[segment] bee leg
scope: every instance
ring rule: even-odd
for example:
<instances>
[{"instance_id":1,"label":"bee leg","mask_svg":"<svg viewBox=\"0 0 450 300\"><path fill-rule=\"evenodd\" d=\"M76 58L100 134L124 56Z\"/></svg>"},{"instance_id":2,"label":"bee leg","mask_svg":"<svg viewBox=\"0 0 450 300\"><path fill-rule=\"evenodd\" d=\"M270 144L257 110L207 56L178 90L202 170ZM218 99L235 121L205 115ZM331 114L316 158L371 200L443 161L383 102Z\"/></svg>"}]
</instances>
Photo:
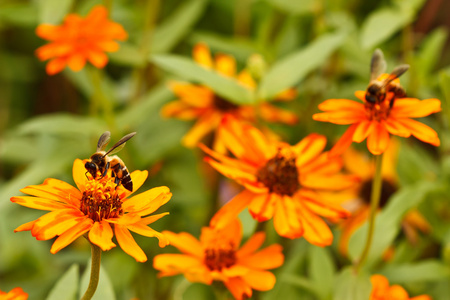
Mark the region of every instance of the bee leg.
<instances>
[{"instance_id":1,"label":"bee leg","mask_svg":"<svg viewBox=\"0 0 450 300\"><path fill-rule=\"evenodd\" d=\"M89 177L86 175L90 172L86 171L85 174L86 177L89 181Z\"/></svg>"},{"instance_id":2,"label":"bee leg","mask_svg":"<svg viewBox=\"0 0 450 300\"><path fill-rule=\"evenodd\" d=\"M108 170L110 166L110 162L107 162L106 167L105 165L105 169L101 177L104 178L102 177L106 176Z\"/></svg>"},{"instance_id":3,"label":"bee leg","mask_svg":"<svg viewBox=\"0 0 450 300\"><path fill-rule=\"evenodd\" d=\"M118 189L116 188L120 185L121 181L120 178L116 177L115 178L115 182L116 186L115 189Z\"/></svg>"}]
</instances>

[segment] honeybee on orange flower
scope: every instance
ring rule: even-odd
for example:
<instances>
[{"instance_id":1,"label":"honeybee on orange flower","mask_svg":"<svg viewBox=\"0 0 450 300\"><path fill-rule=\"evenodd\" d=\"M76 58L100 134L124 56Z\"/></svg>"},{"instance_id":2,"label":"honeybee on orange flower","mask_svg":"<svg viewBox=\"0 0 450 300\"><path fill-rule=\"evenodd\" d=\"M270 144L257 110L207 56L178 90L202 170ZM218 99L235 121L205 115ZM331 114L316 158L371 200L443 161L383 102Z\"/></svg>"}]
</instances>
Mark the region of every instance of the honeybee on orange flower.
<instances>
[{"instance_id":1,"label":"honeybee on orange flower","mask_svg":"<svg viewBox=\"0 0 450 300\"><path fill-rule=\"evenodd\" d=\"M102 178L107 174L108 169L111 169L113 178L114 176L116 185L122 184L124 188L131 192L133 189L132 179L123 161L116 155L112 156L107 156L110 154L116 153L124 147L126 142L136 134L136 132L129 133L123 137L110 149L106 152L104 150L110 140L110 132L106 130L100 137L98 141L96 153L91 156L89 161L85 163L86 173L90 173L94 179L97 178L98 172L99 170Z\"/></svg>"},{"instance_id":2,"label":"honeybee on orange flower","mask_svg":"<svg viewBox=\"0 0 450 300\"><path fill-rule=\"evenodd\" d=\"M387 92L391 92L395 94L390 100L389 105L391 109L396 98L402 98L406 97L406 91L401 87L399 82L394 80L401 76L405 72L409 69L409 65L405 64L400 65L394 68L394 69L387 77L381 76L385 71L386 67L386 62L383 54L380 49L376 49L372 57L371 62L371 79L370 83L366 90L365 99L368 103L373 104L378 104L385 100Z\"/></svg>"}]
</instances>

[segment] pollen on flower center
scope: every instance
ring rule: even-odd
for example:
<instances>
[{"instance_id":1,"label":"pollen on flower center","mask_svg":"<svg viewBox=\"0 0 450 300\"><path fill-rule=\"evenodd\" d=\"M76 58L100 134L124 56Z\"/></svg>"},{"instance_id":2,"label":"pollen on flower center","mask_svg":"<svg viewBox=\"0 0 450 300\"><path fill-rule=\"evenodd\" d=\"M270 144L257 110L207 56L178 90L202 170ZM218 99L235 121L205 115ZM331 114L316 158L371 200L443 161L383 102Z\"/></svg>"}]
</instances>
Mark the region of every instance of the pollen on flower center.
<instances>
[{"instance_id":1,"label":"pollen on flower center","mask_svg":"<svg viewBox=\"0 0 450 300\"><path fill-rule=\"evenodd\" d=\"M270 192L279 194L292 196L300 187L299 180L299 176L297 168L295 162L295 157L287 157L278 152L275 156L267 162L265 166L258 170L257 175L258 180L268 187Z\"/></svg>"},{"instance_id":2,"label":"pollen on flower center","mask_svg":"<svg viewBox=\"0 0 450 300\"><path fill-rule=\"evenodd\" d=\"M232 266L236 263L236 257L234 247L219 248L207 248L205 251L205 255L204 262L207 267L212 271L220 271L225 268L228 268Z\"/></svg>"},{"instance_id":3,"label":"pollen on flower center","mask_svg":"<svg viewBox=\"0 0 450 300\"><path fill-rule=\"evenodd\" d=\"M388 117L390 113L391 108L389 104L389 101L385 99L385 100L380 103L373 104L371 103L367 103L365 104L366 114L368 119L377 121L386 120Z\"/></svg>"},{"instance_id":4,"label":"pollen on flower center","mask_svg":"<svg viewBox=\"0 0 450 300\"><path fill-rule=\"evenodd\" d=\"M218 95L214 94L213 99L213 103L215 107L219 110L223 112L228 112L234 110L238 108L238 105L234 104L235 103L230 102Z\"/></svg>"},{"instance_id":5,"label":"pollen on flower center","mask_svg":"<svg viewBox=\"0 0 450 300\"><path fill-rule=\"evenodd\" d=\"M86 183L86 189L84 190L80 205L80 210L86 215L94 221L101 221L102 219L115 218L123 214L122 201L118 194L113 178L108 175L100 179L95 179L91 180Z\"/></svg>"}]
</instances>

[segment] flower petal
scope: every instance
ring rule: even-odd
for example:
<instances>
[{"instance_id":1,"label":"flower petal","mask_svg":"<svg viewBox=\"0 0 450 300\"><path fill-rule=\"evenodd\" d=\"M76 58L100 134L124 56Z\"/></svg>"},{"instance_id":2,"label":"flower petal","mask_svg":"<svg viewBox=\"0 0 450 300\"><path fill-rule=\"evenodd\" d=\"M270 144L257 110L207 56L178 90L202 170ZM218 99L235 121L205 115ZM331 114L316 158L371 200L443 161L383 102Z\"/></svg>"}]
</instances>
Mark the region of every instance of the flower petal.
<instances>
[{"instance_id":1,"label":"flower petal","mask_svg":"<svg viewBox=\"0 0 450 300\"><path fill-rule=\"evenodd\" d=\"M370 134L373 131L375 122L367 120L363 120L362 122L358 123L358 125L353 135L353 141L359 143L366 139Z\"/></svg>"},{"instance_id":2,"label":"flower petal","mask_svg":"<svg viewBox=\"0 0 450 300\"><path fill-rule=\"evenodd\" d=\"M367 146L370 152L375 155L379 155L383 153L387 148L389 144L389 140L390 140L389 134L384 124L384 122L376 122L375 120L373 127L374 127L371 133L368 137L367 142Z\"/></svg>"},{"instance_id":3,"label":"flower petal","mask_svg":"<svg viewBox=\"0 0 450 300\"><path fill-rule=\"evenodd\" d=\"M167 237L163 234L145 225L140 223L135 223L137 224L128 225L127 227L129 230L146 237L156 237L159 241L159 247L164 247L168 245L169 241Z\"/></svg>"},{"instance_id":4,"label":"flower petal","mask_svg":"<svg viewBox=\"0 0 450 300\"><path fill-rule=\"evenodd\" d=\"M211 284L213 280L211 275L208 269L204 266L203 261L198 259L198 258L183 254L162 254L155 256L153 262L153 267L161 272L157 276L171 276L179 274L183 274L192 282L200 282L206 284Z\"/></svg>"},{"instance_id":5,"label":"flower petal","mask_svg":"<svg viewBox=\"0 0 450 300\"><path fill-rule=\"evenodd\" d=\"M279 267L284 263L284 257L282 253L283 248L279 244L274 244L248 256L239 259L239 264L255 269L271 269Z\"/></svg>"},{"instance_id":6,"label":"flower petal","mask_svg":"<svg viewBox=\"0 0 450 300\"><path fill-rule=\"evenodd\" d=\"M440 145L440 141L438 136L436 132L430 127L422 123L412 119L398 119L397 121L402 125L410 130L411 134L415 136L418 139L422 141L430 144L434 146L438 146Z\"/></svg>"},{"instance_id":7,"label":"flower petal","mask_svg":"<svg viewBox=\"0 0 450 300\"><path fill-rule=\"evenodd\" d=\"M242 300L251 298L252 294L252 290L250 286L245 280L240 277L233 277L228 279L228 280L224 282L225 285L231 293L236 300Z\"/></svg>"},{"instance_id":8,"label":"flower petal","mask_svg":"<svg viewBox=\"0 0 450 300\"><path fill-rule=\"evenodd\" d=\"M224 54L217 54L215 57L215 65L216 63L215 69L221 74L230 77L234 77L236 73L236 62L233 56Z\"/></svg>"},{"instance_id":9,"label":"flower petal","mask_svg":"<svg viewBox=\"0 0 450 300\"><path fill-rule=\"evenodd\" d=\"M79 211L71 209L64 209L51 212L44 215L37 219L30 233L39 240L47 240L62 234L70 229L88 217Z\"/></svg>"},{"instance_id":10,"label":"flower petal","mask_svg":"<svg viewBox=\"0 0 450 300\"><path fill-rule=\"evenodd\" d=\"M103 220L100 222L94 222L94 224L89 232L88 236L90 241L94 244L98 246L104 251L110 250L112 248L116 246L112 241L113 233L112 229L109 223Z\"/></svg>"},{"instance_id":11,"label":"flower petal","mask_svg":"<svg viewBox=\"0 0 450 300\"><path fill-rule=\"evenodd\" d=\"M78 187L79 191L83 192L85 190L85 186L88 179L87 179L86 175L87 171L85 167L85 162L77 158L74 162L72 171L72 175L76 185Z\"/></svg>"},{"instance_id":12,"label":"flower petal","mask_svg":"<svg viewBox=\"0 0 450 300\"><path fill-rule=\"evenodd\" d=\"M240 258L253 254L256 250L260 248L264 242L266 235L264 232L258 232L254 234L253 234L241 248L236 252L236 257Z\"/></svg>"},{"instance_id":13,"label":"flower petal","mask_svg":"<svg viewBox=\"0 0 450 300\"><path fill-rule=\"evenodd\" d=\"M193 51L193 57L196 62L201 65L207 68L211 68L213 67L213 63L209 48L206 44L202 43L199 43L194 46Z\"/></svg>"},{"instance_id":14,"label":"flower petal","mask_svg":"<svg viewBox=\"0 0 450 300\"><path fill-rule=\"evenodd\" d=\"M141 193L132 197L128 199L123 202L122 207L125 212L137 212L142 210L145 208L151 208L155 210L168 201L166 198L167 196L171 195L169 188L165 186L156 187ZM162 195L166 197L158 198ZM159 200L155 202L156 198ZM166 202L162 203L163 201L167 200Z\"/></svg>"},{"instance_id":15,"label":"flower petal","mask_svg":"<svg viewBox=\"0 0 450 300\"><path fill-rule=\"evenodd\" d=\"M297 212L297 205L296 200L288 196L284 196L273 194L272 197L278 197L275 204L274 222L274 226L277 233L281 236L286 237L292 239L300 237L303 235L304 231L302 224L299 220Z\"/></svg>"},{"instance_id":16,"label":"flower petal","mask_svg":"<svg viewBox=\"0 0 450 300\"><path fill-rule=\"evenodd\" d=\"M57 253L59 251L68 245L76 239L88 231L92 228L94 221L89 218L85 218L85 219L65 232L56 239L51 248L50 252L53 254Z\"/></svg>"},{"instance_id":17,"label":"flower petal","mask_svg":"<svg viewBox=\"0 0 450 300\"><path fill-rule=\"evenodd\" d=\"M275 276L270 272L266 271L256 270L251 270L243 276L242 277L250 286L252 288L259 291L266 291L270 290L274 287L276 280Z\"/></svg>"},{"instance_id":18,"label":"flower petal","mask_svg":"<svg viewBox=\"0 0 450 300\"><path fill-rule=\"evenodd\" d=\"M253 201L249 205L249 211L254 219L258 221L258 222L262 222L268 220L272 218L275 210L275 201L278 197L272 197L273 193L265 193L259 194L254 196Z\"/></svg>"},{"instance_id":19,"label":"flower petal","mask_svg":"<svg viewBox=\"0 0 450 300\"><path fill-rule=\"evenodd\" d=\"M296 211L300 214L299 218L301 219L302 225L304 229L304 233L303 237L310 243L317 246L322 246L320 247L331 245L333 240L333 236L331 231L327 224L319 217L310 211L307 207L302 205L303 207Z\"/></svg>"},{"instance_id":20,"label":"flower petal","mask_svg":"<svg viewBox=\"0 0 450 300\"><path fill-rule=\"evenodd\" d=\"M212 218L210 222L210 226L220 229L223 228L235 219L243 209L249 205L256 195L248 190L244 190L237 195L223 206Z\"/></svg>"},{"instance_id":21,"label":"flower petal","mask_svg":"<svg viewBox=\"0 0 450 300\"><path fill-rule=\"evenodd\" d=\"M137 262L143 262L147 261L147 257L143 251L136 242L126 226L115 224L114 226L114 230L117 241L124 252L136 259Z\"/></svg>"},{"instance_id":22,"label":"flower petal","mask_svg":"<svg viewBox=\"0 0 450 300\"><path fill-rule=\"evenodd\" d=\"M9 200L11 201L18 204L23 206L40 210L45 210L52 211L70 208L69 204L62 203L58 201L42 198L30 196L20 196L18 197L13 197Z\"/></svg>"},{"instance_id":23,"label":"flower petal","mask_svg":"<svg viewBox=\"0 0 450 300\"><path fill-rule=\"evenodd\" d=\"M211 111L207 114L203 114L197 121L194 125L182 139L182 144L186 147L191 148L196 147L202 138L210 132L217 128L220 122L222 116L220 112L216 111Z\"/></svg>"},{"instance_id":24,"label":"flower petal","mask_svg":"<svg viewBox=\"0 0 450 300\"><path fill-rule=\"evenodd\" d=\"M293 150L298 156L296 160L296 167L300 167L312 160L316 157L322 152L326 145L326 138L325 136L313 133L307 136L294 146L292 148Z\"/></svg>"},{"instance_id":25,"label":"flower petal","mask_svg":"<svg viewBox=\"0 0 450 300\"><path fill-rule=\"evenodd\" d=\"M393 118L417 118L424 117L437 112L441 111L441 102L437 99L426 99L421 101L417 99L413 98L403 98L401 99L396 99L393 107L390 112Z\"/></svg>"},{"instance_id":26,"label":"flower petal","mask_svg":"<svg viewBox=\"0 0 450 300\"><path fill-rule=\"evenodd\" d=\"M330 157L331 156L338 156L342 154L352 143L353 141L353 136L358 126L358 123L356 123L347 128L345 132L338 141L329 152Z\"/></svg>"},{"instance_id":27,"label":"flower petal","mask_svg":"<svg viewBox=\"0 0 450 300\"><path fill-rule=\"evenodd\" d=\"M169 231L163 231L162 233L168 238L171 245L175 247L182 252L191 255L198 257L199 259L203 259L204 255L203 245L194 237L191 234L183 232L177 234Z\"/></svg>"}]
</instances>

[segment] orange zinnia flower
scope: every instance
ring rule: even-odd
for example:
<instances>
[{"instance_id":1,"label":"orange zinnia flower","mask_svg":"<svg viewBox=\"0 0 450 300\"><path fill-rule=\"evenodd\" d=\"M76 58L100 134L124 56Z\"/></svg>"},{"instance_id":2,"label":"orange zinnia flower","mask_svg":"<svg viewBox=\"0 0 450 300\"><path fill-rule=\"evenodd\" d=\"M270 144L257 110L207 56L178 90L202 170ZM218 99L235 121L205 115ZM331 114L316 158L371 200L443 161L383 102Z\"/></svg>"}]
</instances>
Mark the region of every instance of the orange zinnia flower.
<instances>
[{"instance_id":1,"label":"orange zinnia flower","mask_svg":"<svg viewBox=\"0 0 450 300\"><path fill-rule=\"evenodd\" d=\"M179 100L174 101L164 106L162 110L162 115L166 117L173 117L185 120L197 120L195 124L187 134L183 137L182 143L187 147L195 147L203 137L212 131L216 130L219 125L222 118L225 114L232 114L240 119L252 121L256 121L257 115L269 122L281 122L289 124L295 124L298 119L294 113L278 108L266 102L260 104L256 106L244 105L239 106L216 94L209 87L189 83L173 82L170 86L175 95L179 96ZM224 54L218 54L213 62L208 46L200 43L195 46L193 52L194 60L203 67L216 70L220 74L224 76L235 78L248 89L256 89L256 83L247 69L245 69L236 76L236 64L235 60L232 56ZM293 100L296 96L296 92L292 89L288 89L275 98L279 100ZM213 148L217 150L223 149L220 139L216 136Z\"/></svg>"},{"instance_id":2,"label":"orange zinnia flower","mask_svg":"<svg viewBox=\"0 0 450 300\"><path fill-rule=\"evenodd\" d=\"M342 233L339 244L339 249L342 254L346 255L349 240L355 231L368 219L370 208L370 201L372 185L375 174L375 164L369 157L358 152L352 148L348 148L343 154L344 168L353 174L357 175L361 178L361 182L345 192L341 193L338 200L345 207L352 211L352 216L344 221L341 225L342 229ZM382 170L382 185L380 201L380 207L383 208L387 203L389 199L399 188L399 183L396 168L399 145L392 140L384 155ZM416 210L412 210L405 215L402 223L402 227L409 240L413 242L417 240L417 229L425 233L430 231L431 227L424 217Z\"/></svg>"},{"instance_id":3,"label":"orange zinnia flower","mask_svg":"<svg viewBox=\"0 0 450 300\"><path fill-rule=\"evenodd\" d=\"M119 49L119 45L115 40L123 41L128 37L127 33L120 24L108 20L108 12L106 8L102 6L95 6L88 15L84 18L76 14L70 14L66 16L62 25L40 24L36 30L36 34L40 37L50 41L50 43L41 47L36 50L37 57L42 61L51 59L45 69L50 76L63 70L67 66L74 71L80 71L84 66L87 60L93 64L96 68L102 68L108 63L108 56L103 52L114 52Z\"/></svg>"},{"instance_id":4,"label":"orange zinnia flower","mask_svg":"<svg viewBox=\"0 0 450 300\"><path fill-rule=\"evenodd\" d=\"M249 299L252 295L252 289L263 291L272 289L276 280L274 275L267 270L279 267L283 264L284 258L281 245L275 244L258 251L265 239L265 232L256 233L239 249L242 237L242 224L237 220L233 220L226 229L218 229L207 227L203 227L199 241L189 233L181 233L163 232L168 238L171 244L179 249L184 254L161 254L154 257L154 268L160 271L159 276L170 276L182 274L190 281L199 282L210 285L214 281L222 281L236 299Z\"/></svg>"},{"instance_id":5,"label":"orange zinnia flower","mask_svg":"<svg viewBox=\"0 0 450 300\"><path fill-rule=\"evenodd\" d=\"M157 187L130 198L126 198L143 184L148 175L148 171L135 171L131 173L133 184L133 192L126 190L122 185L116 186L114 178L109 174L90 181L82 160L76 159L73 166L73 177L78 189L62 181L55 179L46 179L43 184L28 186L20 191L31 196L12 197L11 201L30 208L52 211L33 221L29 222L18 227L15 231L30 231L37 240L48 240L58 236L53 244L50 252L54 254L68 245L83 234L89 238L90 242L98 246L104 251L108 250L116 246L112 241L113 234L112 225L118 243L125 252L140 262L146 261L147 257L135 241L130 232L132 231L144 236L158 238L160 247L166 246L169 242L164 235L147 226L162 217L169 213L164 213L148 216L164 204L168 202L172 195L167 187Z\"/></svg>"},{"instance_id":6,"label":"orange zinnia flower","mask_svg":"<svg viewBox=\"0 0 450 300\"><path fill-rule=\"evenodd\" d=\"M426 295L422 295L410 298L408 294L402 286L396 285L389 286L388 279L381 275L376 274L371 276L372 290L369 300L389 300L393 299L398 300L433 300L430 296Z\"/></svg>"},{"instance_id":7,"label":"orange zinnia flower","mask_svg":"<svg viewBox=\"0 0 450 300\"><path fill-rule=\"evenodd\" d=\"M0 290L0 300L27 300L28 298L28 294L23 291L22 288L18 287L17 287L7 293Z\"/></svg>"},{"instance_id":8,"label":"orange zinnia flower","mask_svg":"<svg viewBox=\"0 0 450 300\"><path fill-rule=\"evenodd\" d=\"M441 110L439 99L427 99L422 101L414 98L394 98L394 92L387 92L385 99L378 103L370 103L365 99L366 91L356 91L355 96L362 101L362 103L346 99L329 99L320 104L319 108L324 113L318 113L313 115L314 120L344 125L348 124L352 124L346 131L330 152L331 155L340 154L354 142L360 143L367 138L367 146L370 152L375 155L380 155L385 151L389 143L391 134L403 137L409 137L412 135L422 141L436 146L440 146L440 141L436 132L428 126L410 118L417 118L424 117ZM377 79L380 81L384 80L389 74L383 74ZM399 84L399 79L395 79L392 83Z\"/></svg>"},{"instance_id":9,"label":"orange zinnia flower","mask_svg":"<svg viewBox=\"0 0 450 300\"><path fill-rule=\"evenodd\" d=\"M320 246L330 245L333 238L332 234L328 226L320 216L339 219L346 217L350 214L336 204L323 198L321 193L327 191L335 191L348 188L358 180L355 176L344 175L339 173L343 163L339 157L329 157L328 153L323 153L326 143L326 137L316 134L311 134L294 146L281 142L269 142L259 130L247 124L243 124L231 116L226 116L220 129L226 147L235 155L237 159L231 158L211 150L202 145L202 149L214 159L207 157L206 161L217 170L246 188L226 204L218 211L211 221L211 225L223 229L229 221L234 219L247 205L250 212L257 221L265 221L274 218L274 225L277 232L282 236L290 238L297 238L303 236L311 243Z\"/></svg>"}]
</instances>

